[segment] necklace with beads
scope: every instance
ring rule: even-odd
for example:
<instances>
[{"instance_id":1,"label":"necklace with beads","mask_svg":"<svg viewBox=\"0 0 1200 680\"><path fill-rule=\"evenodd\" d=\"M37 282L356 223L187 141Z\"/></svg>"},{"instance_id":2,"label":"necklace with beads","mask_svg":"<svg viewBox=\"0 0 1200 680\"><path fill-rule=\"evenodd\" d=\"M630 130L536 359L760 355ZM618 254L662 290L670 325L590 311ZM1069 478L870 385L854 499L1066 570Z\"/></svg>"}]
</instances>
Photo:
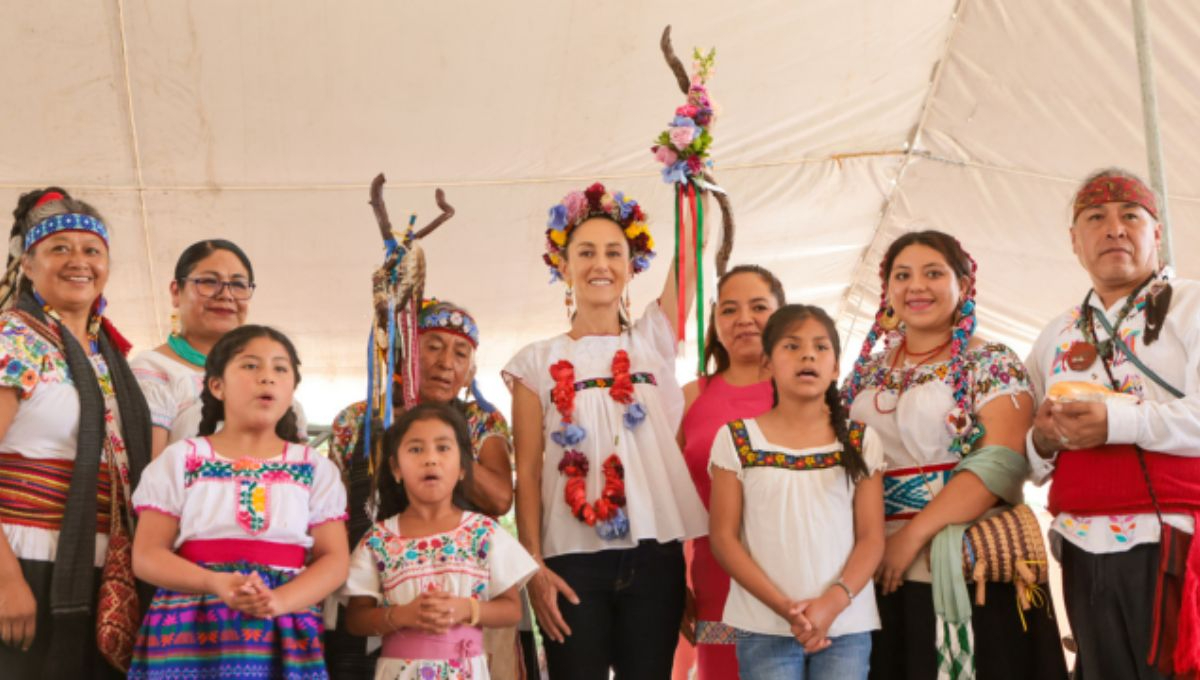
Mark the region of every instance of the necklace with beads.
<instances>
[{"instance_id":1,"label":"necklace with beads","mask_svg":"<svg viewBox=\"0 0 1200 680\"><path fill-rule=\"evenodd\" d=\"M918 363L906 368L897 391L895 405L889 409L882 408L879 401L879 396L884 390L881 384L873 396L873 403L876 410L881 414L887 415L893 413L897 410L900 398L908 388L917 369L929 363L951 344L953 336L947 341L929 351L918 353L909 353L907 347L907 337L902 338L901 343L894 354L888 372L895 372L902 357L909 357L919 359Z\"/></svg>"}]
</instances>

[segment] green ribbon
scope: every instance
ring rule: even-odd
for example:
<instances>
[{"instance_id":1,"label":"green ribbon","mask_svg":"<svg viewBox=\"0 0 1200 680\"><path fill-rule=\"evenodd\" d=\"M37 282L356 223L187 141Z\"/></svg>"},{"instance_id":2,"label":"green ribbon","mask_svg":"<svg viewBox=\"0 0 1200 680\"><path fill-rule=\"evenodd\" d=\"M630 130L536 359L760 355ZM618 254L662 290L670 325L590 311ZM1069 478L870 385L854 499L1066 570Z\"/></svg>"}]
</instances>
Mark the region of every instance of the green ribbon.
<instances>
[{"instance_id":1,"label":"green ribbon","mask_svg":"<svg viewBox=\"0 0 1200 680\"><path fill-rule=\"evenodd\" d=\"M202 369L204 369L206 361L206 355L197 350L189 344L185 338L178 334L173 333L168 336L167 343L171 350L175 352L180 358L189 363Z\"/></svg>"}]
</instances>

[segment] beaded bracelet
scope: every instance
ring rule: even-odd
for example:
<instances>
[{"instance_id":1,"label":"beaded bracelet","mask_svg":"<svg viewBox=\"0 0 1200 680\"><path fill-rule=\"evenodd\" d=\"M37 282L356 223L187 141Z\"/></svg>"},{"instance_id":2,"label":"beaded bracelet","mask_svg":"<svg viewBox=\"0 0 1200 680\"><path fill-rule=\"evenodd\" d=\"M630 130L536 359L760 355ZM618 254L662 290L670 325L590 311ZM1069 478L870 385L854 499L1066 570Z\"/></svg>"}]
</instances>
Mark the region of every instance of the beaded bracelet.
<instances>
[{"instance_id":1,"label":"beaded bracelet","mask_svg":"<svg viewBox=\"0 0 1200 680\"><path fill-rule=\"evenodd\" d=\"M849 586L845 583L843 579L838 578L833 585L841 588L846 594L851 603L854 599L854 595L852 591Z\"/></svg>"}]
</instances>

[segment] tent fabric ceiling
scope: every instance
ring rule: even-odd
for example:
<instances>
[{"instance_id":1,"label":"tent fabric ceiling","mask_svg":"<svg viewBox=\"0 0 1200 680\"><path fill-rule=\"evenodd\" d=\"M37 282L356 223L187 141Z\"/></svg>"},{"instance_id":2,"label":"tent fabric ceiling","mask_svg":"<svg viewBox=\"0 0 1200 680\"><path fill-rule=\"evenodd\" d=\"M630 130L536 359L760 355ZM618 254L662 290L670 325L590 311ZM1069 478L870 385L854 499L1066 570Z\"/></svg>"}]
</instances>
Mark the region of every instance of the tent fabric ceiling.
<instances>
[{"instance_id":1,"label":"tent fabric ceiling","mask_svg":"<svg viewBox=\"0 0 1200 680\"><path fill-rule=\"evenodd\" d=\"M0 5L0 99L7 123L0 127L0 205L14 205L18 193L53 182L98 206L114 227L110 314L140 349L157 345L168 330L170 272L181 248L203 237L229 237L249 251L259 284L250 319L279 326L296 340L305 364L300 396L316 423L362 393L371 272L382 256L367 199L367 182L382 169L393 218L415 210L424 221L436 214L432 188L442 186L459 214L424 244L429 264L428 292L470 308L483 330L478 373L496 402L507 402L496 372L523 343L564 330L560 291L550 285L539 259L546 206L595 177L636 196L649 211L662 253L670 252L670 196L647 149L681 98L658 50L658 34L668 22L681 55L692 46L717 46L717 71L709 86L719 106L714 149L717 176L732 197L740 227L732 262L760 262L781 275L791 300L820 304L835 313L853 351L878 300L877 260L889 241L904 230L928 226L956 234L980 262L980 332L1025 350L1043 323L1081 296L1087 283L1069 248L1067 205L1078 181L1094 168L1117 164L1144 173L1145 155L1130 6L1127 0L898 0L606 3L548 0L512 4L193 0L55 0ZM1177 270L1198 277L1196 223L1200 215L1200 162L1189 123L1200 116L1200 6L1182 0L1150 4ZM666 255L632 287L635 307L653 298L667 274Z\"/></svg>"}]
</instances>

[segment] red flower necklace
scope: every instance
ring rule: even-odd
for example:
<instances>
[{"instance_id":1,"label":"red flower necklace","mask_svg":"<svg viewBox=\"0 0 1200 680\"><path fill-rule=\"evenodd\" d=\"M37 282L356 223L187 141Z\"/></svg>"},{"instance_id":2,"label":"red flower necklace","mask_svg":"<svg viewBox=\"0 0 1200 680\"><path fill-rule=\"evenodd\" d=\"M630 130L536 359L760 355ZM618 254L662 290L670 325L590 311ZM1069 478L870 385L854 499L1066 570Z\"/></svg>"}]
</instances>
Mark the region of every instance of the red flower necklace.
<instances>
[{"instance_id":1,"label":"red flower necklace","mask_svg":"<svg viewBox=\"0 0 1200 680\"><path fill-rule=\"evenodd\" d=\"M602 468L604 484L599 498L593 502L587 500L587 477L589 466L588 457L575 447L586 438L586 430L573 422L573 414L576 383L573 363L561 359L549 368L556 385L551 389L551 398L562 419L560 429L551 434L551 439L565 450L558 466L560 473L568 477L563 496L573 515L580 521L594 528L603 539L612 540L626 536L629 531L629 521L623 509L626 504L623 463L615 452L605 459ZM625 423L630 430L636 427L644 417L644 411L634 399L629 357L625 350L618 350L612 359L612 381L597 380L597 386L607 385L613 400L626 406Z\"/></svg>"}]
</instances>

